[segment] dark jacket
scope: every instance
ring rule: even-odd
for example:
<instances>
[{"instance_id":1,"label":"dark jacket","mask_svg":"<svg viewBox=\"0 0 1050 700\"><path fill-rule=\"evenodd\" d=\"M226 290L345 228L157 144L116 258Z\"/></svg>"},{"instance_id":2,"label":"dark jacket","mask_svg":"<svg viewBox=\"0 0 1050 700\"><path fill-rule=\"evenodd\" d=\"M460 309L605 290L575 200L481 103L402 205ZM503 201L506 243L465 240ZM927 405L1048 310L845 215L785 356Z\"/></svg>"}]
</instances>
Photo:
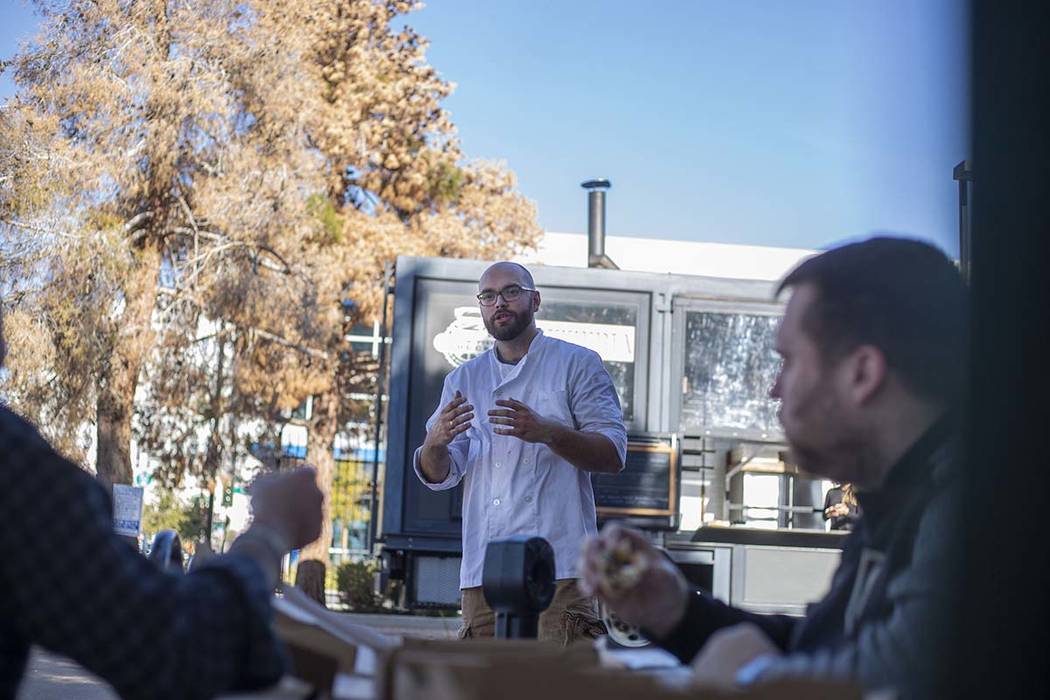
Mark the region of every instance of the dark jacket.
<instances>
[{"instance_id":1,"label":"dark jacket","mask_svg":"<svg viewBox=\"0 0 1050 700\"><path fill-rule=\"evenodd\" d=\"M216 557L184 577L164 573L114 534L110 497L94 478L56 453L27 422L0 406L0 511L5 519L0 529L0 698L13 698L24 672L31 644L65 655L110 683L122 698L178 699L207 698L227 689L253 689L276 683L284 668L284 655L271 627L270 591L260 565L243 555L229 554Z\"/></svg>"},{"instance_id":2,"label":"dark jacket","mask_svg":"<svg viewBox=\"0 0 1050 700\"><path fill-rule=\"evenodd\" d=\"M961 486L957 467L954 422L945 418L919 439L893 467L879 491L858 494L862 515L844 544L841 561L824 599L808 607L805 617L755 614L735 608L700 593L691 596L686 617L661 645L685 661L693 658L713 632L727 626L746 621L758 625L785 654L762 671L760 680L789 676L854 680L871 689L892 686L905 690L927 687L930 649L941 648L940 635L950 608L950 537L958 530L956 518Z\"/></svg>"},{"instance_id":3,"label":"dark jacket","mask_svg":"<svg viewBox=\"0 0 1050 700\"><path fill-rule=\"evenodd\" d=\"M851 530L859 517L859 510L855 504L847 503L848 513L842 516L827 516L827 510L833 506L844 502L845 495L842 487L837 486L828 490L824 502L822 514L825 521L830 519L831 523L831 530Z\"/></svg>"}]
</instances>

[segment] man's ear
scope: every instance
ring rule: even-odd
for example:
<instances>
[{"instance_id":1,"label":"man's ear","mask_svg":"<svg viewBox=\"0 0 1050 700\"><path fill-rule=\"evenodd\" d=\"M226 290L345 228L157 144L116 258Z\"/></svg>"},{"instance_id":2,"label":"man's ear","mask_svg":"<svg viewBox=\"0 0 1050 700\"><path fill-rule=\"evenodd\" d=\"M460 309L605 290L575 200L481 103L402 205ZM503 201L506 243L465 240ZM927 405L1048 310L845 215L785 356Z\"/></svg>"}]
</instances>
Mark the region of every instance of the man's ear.
<instances>
[{"instance_id":1,"label":"man's ear","mask_svg":"<svg viewBox=\"0 0 1050 700\"><path fill-rule=\"evenodd\" d=\"M532 308L533 312L539 311L541 301L541 297L540 292L536 291L532 296Z\"/></svg>"},{"instance_id":2,"label":"man's ear","mask_svg":"<svg viewBox=\"0 0 1050 700\"><path fill-rule=\"evenodd\" d=\"M885 356L880 349L872 345L860 345L851 353L848 361L849 375L849 390L856 404L864 404L877 394L884 384L888 373L888 368Z\"/></svg>"}]
</instances>

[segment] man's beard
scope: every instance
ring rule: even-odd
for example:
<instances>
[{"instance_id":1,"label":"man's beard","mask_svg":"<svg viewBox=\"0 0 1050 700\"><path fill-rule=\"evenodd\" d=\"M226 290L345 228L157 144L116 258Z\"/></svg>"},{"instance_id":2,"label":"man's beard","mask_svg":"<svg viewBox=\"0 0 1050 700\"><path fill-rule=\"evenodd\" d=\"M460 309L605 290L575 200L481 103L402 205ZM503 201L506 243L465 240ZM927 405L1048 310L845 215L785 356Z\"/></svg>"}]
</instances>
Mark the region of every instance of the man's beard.
<instances>
[{"instance_id":1,"label":"man's beard","mask_svg":"<svg viewBox=\"0 0 1050 700\"><path fill-rule=\"evenodd\" d=\"M487 319L483 319L487 330L492 337L499 341L508 341L513 340L522 334L529 326L532 322L533 318L533 313L531 309L521 313L506 311L503 312L510 314L514 317L510 324L503 326L496 326L494 316Z\"/></svg>"},{"instance_id":2,"label":"man's beard","mask_svg":"<svg viewBox=\"0 0 1050 700\"><path fill-rule=\"evenodd\" d=\"M856 478L856 463L860 456L856 453L864 448L857 438L855 428L842 420L842 412L837 403L829 396L827 387L817 387L804 404L795 408L794 424L790 426L781 421L791 458L798 467L811 474L826 478L850 482Z\"/></svg>"}]
</instances>

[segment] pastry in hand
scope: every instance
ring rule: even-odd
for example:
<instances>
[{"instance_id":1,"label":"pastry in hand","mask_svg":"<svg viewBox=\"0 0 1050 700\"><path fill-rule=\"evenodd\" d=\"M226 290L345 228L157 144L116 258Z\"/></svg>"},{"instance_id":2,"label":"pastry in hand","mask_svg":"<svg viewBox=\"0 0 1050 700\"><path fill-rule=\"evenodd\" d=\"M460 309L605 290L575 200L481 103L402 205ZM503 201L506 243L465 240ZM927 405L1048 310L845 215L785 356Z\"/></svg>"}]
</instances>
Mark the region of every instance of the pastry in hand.
<instances>
[{"instance_id":1,"label":"pastry in hand","mask_svg":"<svg viewBox=\"0 0 1050 700\"><path fill-rule=\"evenodd\" d=\"M646 563L641 553L634 549L630 540L622 539L613 547L604 550L604 560L601 575L600 586L607 594L615 597L621 595L635 586L644 574L646 567Z\"/></svg>"}]
</instances>

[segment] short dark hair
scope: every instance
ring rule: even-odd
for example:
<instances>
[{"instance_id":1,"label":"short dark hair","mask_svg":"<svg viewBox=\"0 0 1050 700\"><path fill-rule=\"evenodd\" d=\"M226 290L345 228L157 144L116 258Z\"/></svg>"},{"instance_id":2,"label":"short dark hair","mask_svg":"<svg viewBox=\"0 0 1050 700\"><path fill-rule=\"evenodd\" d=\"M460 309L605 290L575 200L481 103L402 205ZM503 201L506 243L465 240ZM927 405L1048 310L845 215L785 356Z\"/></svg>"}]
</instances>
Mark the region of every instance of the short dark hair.
<instances>
[{"instance_id":1,"label":"short dark hair","mask_svg":"<svg viewBox=\"0 0 1050 700\"><path fill-rule=\"evenodd\" d=\"M955 264L940 250L922 241L878 236L862 242L844 245L803 261L782 280L777 290L777 297L787 288L811 283L817 290L817 299L801 322L827 359L835 359L864 343L880 348L888 364L911 390L922 397L951 403L961 398L966 381L968 339L966 287Z\"/></svg>"}]
</instances>

